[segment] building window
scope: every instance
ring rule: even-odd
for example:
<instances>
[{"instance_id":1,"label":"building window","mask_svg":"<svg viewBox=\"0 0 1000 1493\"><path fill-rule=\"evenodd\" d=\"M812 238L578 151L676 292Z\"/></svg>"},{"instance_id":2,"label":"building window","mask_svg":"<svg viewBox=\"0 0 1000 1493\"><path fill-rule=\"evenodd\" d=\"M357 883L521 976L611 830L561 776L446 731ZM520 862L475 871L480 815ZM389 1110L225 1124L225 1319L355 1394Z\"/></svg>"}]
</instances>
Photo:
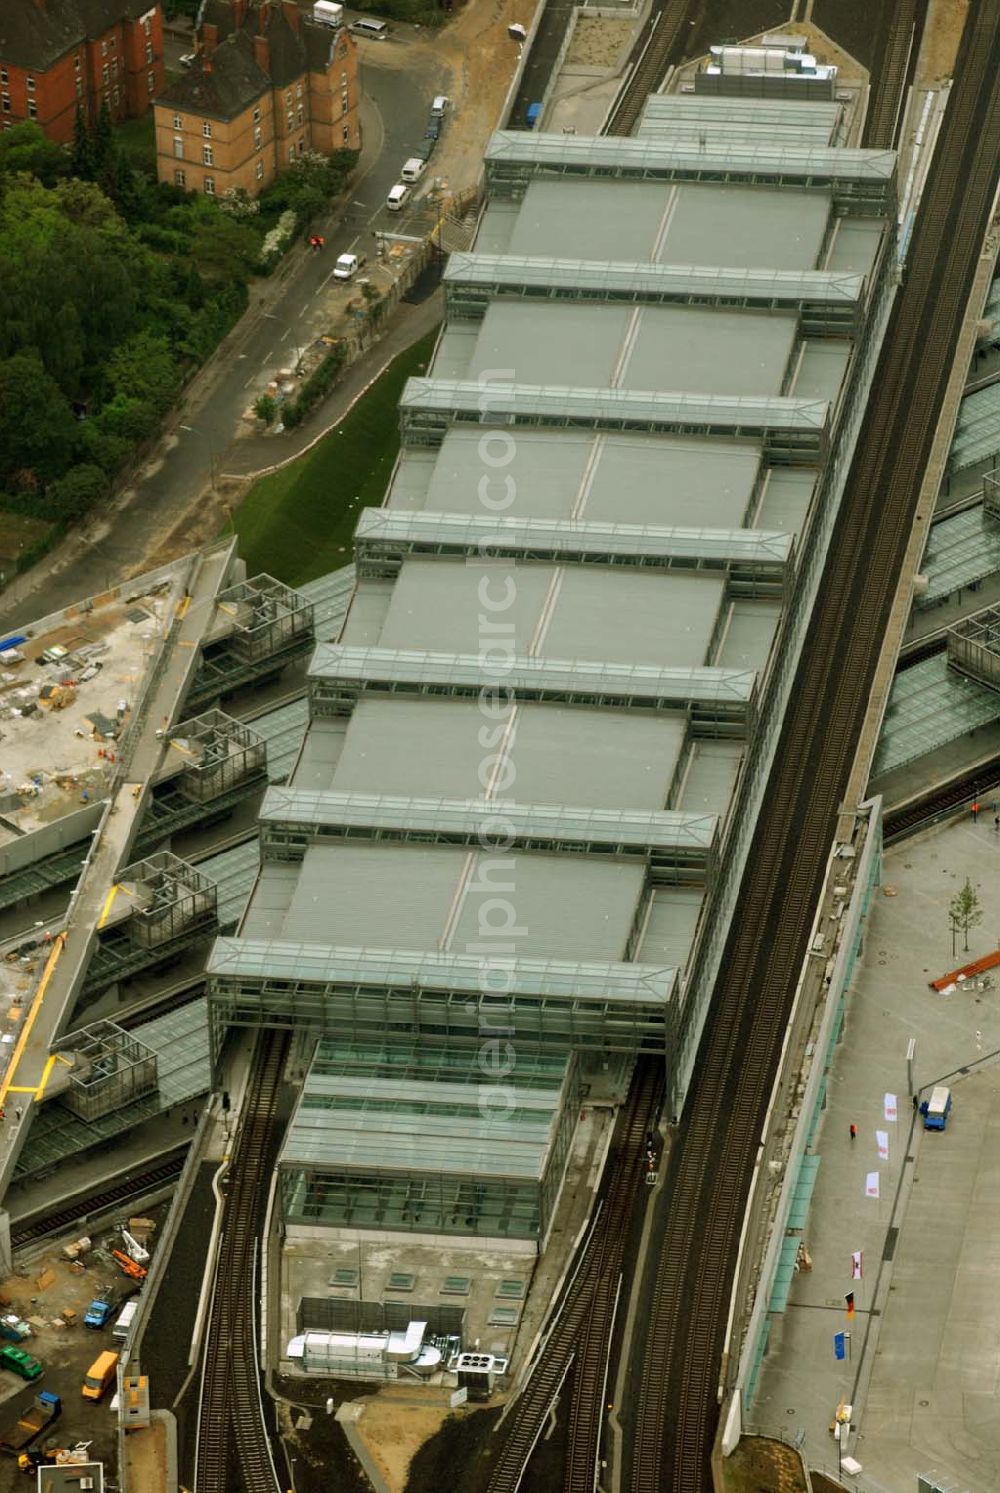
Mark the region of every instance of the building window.
<instances>
[{"instance_id":1,"label":"building window","mask_svg":"<svg viewBox=\"0 0 1000 1493\"><path fill-rule=\"evenodd\" d=\"M120 91L117 85L113 88L112 98L113 104L116 108L119 104L120 98Z\"/></svg>"},{"instance_id":2,"label":"building window","mask_svg":"<svg viewBox=\"0 0 1000 1493\"><path fill-rule=\"evenodd\" d=\"M81 59L78 54L74 59L75 70L78 72L81 70Z\"/></svg>"},{"instance_id":3,"label":"building window","mask_svg":"<svg viewBox=\"0 0 1000 1493\"><path fill-rule=\"evenodd\" d=\"M0 107L3 113L11 113L11 104L9 95L5 93L0 96Z\"/></svg>"},{"instance_id":4,"label":"building window","mask_svg":"<svg viewBox=\"0 0 1000 1493\"><path fill-rule=\"evenodd\" d=\"M214 165L213 148L210 146L203 146L203 165L210 166Z\"/></svg>"},{"instance_id":5,"label":"building window","mask_svg":"<svg viewBox=\"0 0 1000 1493\"><path fill-rule=\"evenodd\" d=\"M82 97L83 91L82 79L78 78L76 80L76 95L78 99Z\"/></svg>"},{"instance_id":6,"label":"building window","mask_svg":"<svg viewBox=\"0 0 1000 1493\"><path fill-rule=\"evenodd\" d=\"M27 106L28 117L32 119L37 118L37 104L33 99L29 99Z\"/></svg>"},{"instance_id":7,"label":"building window","mask_svg":"<svg viewBox=\"0 0 1000 1493\"><path fill-rule=\"evenodd\" d=\"M296 98L301 99L303 95L303 88L301 82L296 85Z\"/></svg>"},{"instance_id":8,"label":"building window","mask_svg":"<svg viewBox=\"0 0 1000 1493\"><path fill-rule=\"evenodd\" d=\"M212 127L210 122L204 120L202 128L203 137L210 139L212 136Z\"/></svg>"},{"instance_id":9,"label":"building window","mask_svg":"<svg viewBox=\"0 0 1000 1493\"><path fill-rule=\"evenodd\" d=\"M117 58L114 58L111 63L111 74L113 79L116 79L118 75L118 70L119 66Z\"/></svg>"},{"instance_id":10,"label":"building window","mask_svg":"<svg viewBox=\"0 0 1000 1493\"><path fill-rule=\"evenodd\" d=\"M341 73L341 84L342 88L346 89L348 84L348 76L346 71Z\"/></svg>"},{"instance_id":11,"label":"building window","mask_svg":"<svg viewBox=\"0 0 1000 1493\"><path fill-rule=\"evenodd\" d=\"M181 136L175 136L173 141L174 155L176 159L183 159L184 155L183 140Z\"/></svg>"},{"instance_id":12,"label":"building window","mask_svg":"<svg viewBox=\"0 0 1000 1493\"><path fill-rule=\"evenodd\" d=\"M5 68L0 68L0 85L6 87L8 84L8 70Z\"/></svg>"},{"instance_id":13,"label":"building window","mask_svg":"<svg viewBox=\"0 0 1000 1493\"><path fill-rule=\"evenodd\" d=\"M102 57L106 57L108 52L108 44L106 39L102 40L101 47L101 53Z\"/></svg>"},{"instance_id":14,"label":"building window","mask_svg":"<svg viewBox=\"0 0 1000 1493\"><path fill-rule=\"evenodd\" d=\"M259 124L261 120L261 112L260 107L256 107L253 112L253 121L255 124Z\"/></svg>"},{"instance_id":15,"label":"building window","mask_svg":"<svg viewBox=\"0 0 1000 1493\"><path fill-rule=\"evenodd\" d=\"M103 95L103 102L106 107L110 107L110 94L106 91Z\"/></svg>"},{"instance_id":16,"label":"building window","mask_svg":"<svg viewBox=\"0 0 1000 1493\"><path fill-rule=\"evenodd\" d=\"M339 56L344 57L348 56L348 47L346 43L343 43L339 51Z\"/></svg>"},{"instance_id":17,"label":"building window","mask_svg":"<svg viewBox=\"0 0 1000 1493\"><path fill-rule=\"evenodd\" d=\"M255 150L260 151L262 148L262 132L259 126L254 128L254 144Z\"/></svg>"},{"instance_id":18,"label":"building window","mask_svg":"<svg viewBox=\"0 0 1000 1493\"><path fill-rule=\"evenodd\" d=\"M147 37L151 35L151 19L148 15L143 18L143 26L144 32Z\"/></svg>"},{"instance_id":19,"label":"building window","mask_svg":"<svg viewBox=\"0 0 1000 1493\"><path fill-rule=\"evenodd\" d=\"M33 93L35 90L35 80L29 76L26 80L26 88L29 93Z\"/></svg>"},{"instance_id":20,"label":"building window","mask_svg":"<svg viewBox=\"0 0 1000 1493\"><path fill-rule=\"evenodd\" d=\"M105 85L109 82L109 67L107 63L104 63L102 67L102 80Z\"/></svg>"},{"instance_id":21,"label":"building window","mask_svg":"<svg viewBox=\"0 0 1000 1493\"><path fill-rule=\"evenodd\" d=\"M186 172L182 169L175 169L174 178L175 186L183 189L186 185Z\"/></svg>"},{"instance_id":22,"label":"building window","mask_svg":"<svg viewBox=\"0 0 1000 1493\"><path fill-rule=\"evenodd\" d=\"M259 181L263 179L264 173L264 164L262 160L256 162L256 179Z\"/></svg>"},{"instance_id":23,"label":"building window","mask_svg":"<svg viewBox=\"0 0 1000 1493\"><path fill-rule=\"evenodd\" d=\"M349 127L345 125L342 131L342 137L345 145L349 143L350 139L350 132Z\"/></svg>"},{"instance_id":24,"label":"building window","mask_svg":"<svg viewBox=\"0 0 1000 1493\"><path fill-rule=\"evenodd\" d=\"M215 196L215 182L214 177L209 177L204 178L204 190L206 195Z\"/></svg>"},{"instance_id":25,"label":"building window","mask_svg":"<svg viewBox=\"0 0 1000 1493\"><path fill-rule=\"evenodd\" d=\"M300 105L297 111L297 120L300 127L303 125L304 121L303 107Z\"/></svg>"},{"instance_id":26,"label":"building window","mask_svg":"<svg viewBox=\"0 0 1000 1493\"><path fill-rule=\"evenodd\" d=\"M292 104L292 94L290 89L285 92L285 101L286 107L290 109Z\"/></svg>"},{"instance_id":27,"label":"building window","mask_svg":"<svg viewBox=\"0 0 1000 1493\"><path fill-rule=\"evenodd\" d=\"M178 131L182 129L183 125L182 117L178 114L173 115L173 128Z\"/></svg>"},{"instance_id":28,"label":"building window","mask_svg":"<svg viewBox=\"0 0 1000 1493\"><path fill-rule=\"evenodd\" d=\"M145 60L147 64L151 64L153 61L153 48L151 42L147 42L145 46Z\"/></svg>"},{"instance_id":29,"label":"building window","mask_svg":"<svg viewBox=\"0 0 1000 1493\"><path fill-rule=\"evenodd\" d=\"M290 143L288 147L288 158L290 163L294 162L295 156L295 148L294 143Z\"/></svg>"},{"instance_id":30,"label":"building window","mask_svg":"<svg viewBox=\"0 0 1000 1493\"><path fill-rule=\"evenodd\" d=\"M153 72L147 73L147 91L151 96L155 90L155 77Z\"/></svg>"},{"instance_id":31,"label":"building window","mask_svg":"<svg viewBox=\"0 0 1000 1493\"><path fill-rule=\"evenodd\" d=\"M300 155L304 152L305 144L304 137L301 137L298 142L298 151Z\"/></svg>"}]
</instances>

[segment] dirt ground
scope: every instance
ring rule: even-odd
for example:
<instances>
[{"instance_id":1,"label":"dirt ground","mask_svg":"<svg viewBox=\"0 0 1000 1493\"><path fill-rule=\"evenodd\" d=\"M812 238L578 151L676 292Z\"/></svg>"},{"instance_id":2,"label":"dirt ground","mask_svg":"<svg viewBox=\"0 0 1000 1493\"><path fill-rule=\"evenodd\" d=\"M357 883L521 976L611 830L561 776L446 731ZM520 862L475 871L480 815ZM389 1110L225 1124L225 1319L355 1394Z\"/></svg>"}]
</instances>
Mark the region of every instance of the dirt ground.
<instances>
[{"instance_id":1,"label":"dirt ground","mask_svg":"<svg viewBox=\"0 0 1000 1493\"><path fill-rule=\"evenodd\" d=\"M365 67L396 70L412 68L425 60L447 67L451 75L447 90L462 128L452 127L445 131L439 151L434 154L434 175L447 178L449 191L454 194L475 184L481 172L484 147L496 124L517 63L517 50L507 36L507 26L516 22L529 27L534 11L534 0L473 0L440 32L423 34L390 47L366 49Z\"/></svg>"},{"instance_id":2,"label":"dirt ground","mask_svg":"<svg viewBox=\"0 0 1000 1493\"><path fill-rule=\"evenodd\" d=\"M783 1443L763 1438L746 1438L723 1464L725 1483L728 1493L805 1493L807 1485L798 1453Z\"/></svg>"},{"instance_id":3,"label":"dirt ground","mask_svg":"<svg viewBox=\"0 0 1000 1493\"><path fill-rule=\"evenodd\" d=\"M363 1412L356 1424L359 1433L382 1472L390 1493L404 1493L411 1461L421 1445L438 1432L451 1411L448 1402L450 1391L429 1389L416 1393L407 1386L387 1386L374 1395L365 1398Z\"/></svg>"},{"instance_id":4,"label":"dirt ground","mask_svg":"<svg viewBox=\"0 0 1000 1493\"><path fill-rule=\"evenodd\" d=\"M969 7L969 0L931 0L923 46L919 61L918 85L932 85L952 76L959 43Z\"/></svg>"},{"instance_id":5,"label":"dirt ground","mask_svg":"<svg viewBox=\"0 0 1000 1493\"><path fill-rule=\"evenodd\" d=\"M0 1426L6 1426L29 1406L40 1388L60 1394L63 1414L50 1433L40 1439L41 1445L55 1437L58 1444L71 1446L80 1441L92 1442L93 1456L113 1462L116 1421L110 1410L110 1392L100 1404L82 1400L80 1389L86 1371L101 1352L115 1347L110 1331L114 1318L100 1332L83 1326L83 1316L91 1300L107 1287L115 1291L115 1318L127 1298L139 1288L119 1271L104 1248L94 1250L86 1258L86 1269L75 1275L60 1250L63 1240L21 1262L16 1273L0 1282L0 1295L5 1311L13 1311L29 1323L34 1335L22 1345L45 1366L42 1378L28 1385L9 1372L0 1372ZM24 1480L11 1457L0 1460L0 1490L5 1493L23 1488ZM61 1315L65 1310L76 1314L68 1325Z\"/></svg>"},{"instance_id":6,"label":"dirt ground","mask_svg":"<svg viewBox=\"0 0 1000 1493\"><path fill-rule=\"evenodd\" d=\"M581 16L577 22L566 58L567 66L588 66L604 68L614 67L621 55L622 51L634 29L634 20L592 16Z\"/></svg>"},{"instance_id":7,"label":"dirt ground","mask_svg":"<svg viewBox=\"0 0 1000 1493\"><path fill-rule=\"evenodd\" d=\"M126 1452L130 1487L140 1490L167 1489L167 1438L165 1422L155 1419L148 1428L129 1432L126 1442Z\"/></svg>"}]
</instances>

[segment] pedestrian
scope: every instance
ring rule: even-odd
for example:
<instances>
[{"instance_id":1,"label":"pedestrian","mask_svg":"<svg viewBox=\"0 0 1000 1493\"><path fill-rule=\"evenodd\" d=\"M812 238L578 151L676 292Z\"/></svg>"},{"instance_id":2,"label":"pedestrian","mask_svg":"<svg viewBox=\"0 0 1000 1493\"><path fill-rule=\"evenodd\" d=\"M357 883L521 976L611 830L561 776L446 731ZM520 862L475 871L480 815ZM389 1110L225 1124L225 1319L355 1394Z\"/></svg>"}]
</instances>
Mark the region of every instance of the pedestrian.
<instances>
[{"instance_id":1,"label":"pedestrian","mask_svg":"<svg viewBox=\"0 0 1000 1493\"><path fill-rule=\"evenodd\" d=\"M994 828L997 833L1000 833L1000 814L994 816Z\"/></svg>"},{"instance_id":2,"label":"pedestrian","mask_svg":"<svg viewBox=\"0 0 1000 1493\"><path fill-rule=\"evenodd\" d=\"M21 1120L23 1111L21 1106L15 1106L15 1116L17 1121Z\"/></svg>"},{"instance_id":3,"label":"pedestrian","mask_svg":"<svg viewBox=\"0 0 1000 1493\"><path fill-rule=\"evenodd\" d=\"M858 1132L856 1124L852 1122L850 1125L850 1138L852 1142L856 1140Z\"/></svg>"},{"instance_id":4,"label":"pedestrian","mask_svg":"<svg viewBox=\"0 0 1000 1493\"><path fill-rule=\"evenodd\" d=\"M3 1121L5 1118L5 1107L0 1105L0 1121Z\"/></svg>"},{"instance_id":5,"label":"pedestrian","mask_svg":"<svg viewBox=\"0 0 1000 1493\"><path fill-rule=\"evenodd\" d=\"M972 815L974 822L978 821L979 808L979 804L977 800L973 800L971 807Z\"/></svg>"}]
</instances>

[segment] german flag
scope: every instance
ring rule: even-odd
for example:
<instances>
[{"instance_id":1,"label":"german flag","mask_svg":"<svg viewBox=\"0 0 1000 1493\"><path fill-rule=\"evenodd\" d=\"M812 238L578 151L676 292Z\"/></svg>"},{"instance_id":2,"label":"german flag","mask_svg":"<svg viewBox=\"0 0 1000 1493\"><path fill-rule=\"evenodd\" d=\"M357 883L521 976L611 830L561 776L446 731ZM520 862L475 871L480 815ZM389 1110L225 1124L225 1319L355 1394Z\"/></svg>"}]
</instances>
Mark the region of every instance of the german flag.
<instances>
[{"instance_id":1,"label":"german flag","mask_svg":"<svg viewBox=\"0 0 1000 1493\"><path fill-rule=\"evenodd\" d=\"M855 1314L855 1301L854 1292L846 1294L845 1299L847 1316L849 1320L853 1318Z\"/></svg>"}]
</instances>

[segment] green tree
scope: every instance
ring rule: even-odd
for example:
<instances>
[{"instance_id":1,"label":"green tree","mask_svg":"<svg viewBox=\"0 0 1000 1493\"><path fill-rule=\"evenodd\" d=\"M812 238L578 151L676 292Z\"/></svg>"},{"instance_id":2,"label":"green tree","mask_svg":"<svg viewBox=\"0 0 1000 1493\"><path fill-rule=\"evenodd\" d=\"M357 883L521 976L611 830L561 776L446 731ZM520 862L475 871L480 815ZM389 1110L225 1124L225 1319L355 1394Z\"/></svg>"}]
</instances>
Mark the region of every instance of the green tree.
<instances>
[{"instance_id":1,"label":"green tree","mask_svg":"<svg viewBox=\"0 0 1000 1493\"><path fill-rule=\"evenodd\" d=\"M192 222L190 252L192 260L203 276L210 280L226 282L249 279L257 265L260 251L260 238L256 231L244 224L235 221L219 211L213 204L208 204L210 211L199 213Z\"/></svg>"},{"instance_id":2,"label":"green tree","mask_svg":"<svg viewBox=\"0 0 1000 1493\"><path fill-rule=\"evenodd\" d=\"M180 371L166 338L145 329L118 346L110 356L107 367L107 381L114 394L140 400L162 411L169 407L180 384Z\"/></svg>"},{"instance_id":3,"label":"green tree","mask_svg":"<svg viewBox=\"0 0 1000 1493\"><path fill-rule=\"evenodd\" d=\"M969 931L982 923L983 913L977 890L967 877L962 887L952 899L949 905L949 916L953 937L953 957L955 952L955 936L960 930L964 937L964 950L969 951Z\"/></svg>"},{"instance_id":4,"label":"green tree","mask_svg":"<svg viewBox=\"0 0 1000 1493\"><path fill-rule=\"evenodd\" d=\"M77 440L77 428L70 406L55 381L46 371L37 352L27 349L0 363L0 485L24 488L58 477L68 465Z\"/></svg>"},{"instance_id":5,"label":"green tree","mask_svg":"<svg viewBox=\"0 0 1000 1493\"><path fill-rule=\"evenodd\" d=\"M107 475L98 466L91 464L80 464L70 468L68 472L50 487L45 494L46 517L69 521L81 516L107 496L110 487Z\"/></svg>"},{"instance_id":6,"label":"green tree","mask_svg":"<svg viewBox=\"0 0 1000 1493\"><path fill-rule=\"evenodd\" d=\"M95 174L99 176L113 167L115 149L112 122L106 98L102 103L92 132L91 139Z\"/></svg>"},{"instance_id":7,"label":"green tree","mask_svg":"<svg viewBox=\"0 0 1000 1493\"><path fill-rule=\"evenodd\" d=\"M75 114L73 139L70 158L72 174L78 178L88 180L93 178L95 166L94 153L90 134L82 108L78 103Z\"/></svg>"},{"instance_id":8,"label":"green tree","mask_svg":"<svg viewBox=\"0 0 1000 1493\"><path fill-rule=\"evenodd\" d=\"M257 399L254 405L254 414L268 426L272 424L277 412L277 402L272 395L264 394Z\"/></svg>"},{"instance_id":9,"label":"green tree","mask_svg":"<svg viewBox=\"0 0 1000 1493\"><path fill-rule=\"evenodd\" d=\"M45 186L51 186L67 173L68 165L64 149L47 139L38 125L32 121L25 121L0 134L0 177L6 177L21 173L35 177Z\"/></svg>"}]
</instances>

